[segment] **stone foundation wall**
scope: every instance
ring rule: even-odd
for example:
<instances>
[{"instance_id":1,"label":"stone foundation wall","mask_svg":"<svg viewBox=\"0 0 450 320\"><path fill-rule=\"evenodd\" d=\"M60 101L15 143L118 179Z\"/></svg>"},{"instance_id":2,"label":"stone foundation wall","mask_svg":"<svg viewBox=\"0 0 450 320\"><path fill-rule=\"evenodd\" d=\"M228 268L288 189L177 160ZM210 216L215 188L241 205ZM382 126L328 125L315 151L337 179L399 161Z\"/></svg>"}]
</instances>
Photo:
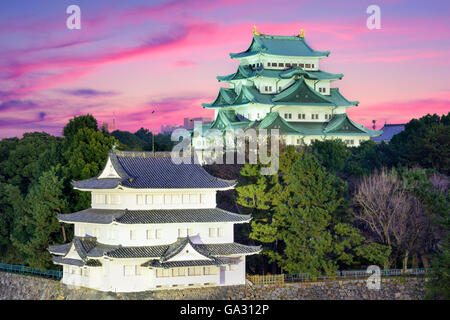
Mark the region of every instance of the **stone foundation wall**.
<instances>
[{"instance_id":1,"label":"stone foundation wall","mask_svg":"<svg viewBox=\"0 0 450 320\"><path fill-rule=\"evenodd\" d=\"M359 299L382 300L414 300L423 299L425 292L424 285L426 281L422 278L382 278L381 290L367 290L366 280L355 280L302 283L279 285L252 285L224 287L194 288L179 290L165 290L134 293L121 293L101 292L85 288L71 289L57 281L36 277L0 272L0 300L52 300L57 299L78 300L82 299L111 300L131 299L136 300L180 299L195 300L240 300L244 299L253 300L263 299L274 300L282 299L287 300L350 300Z\"/></svg>"}]
</instances>

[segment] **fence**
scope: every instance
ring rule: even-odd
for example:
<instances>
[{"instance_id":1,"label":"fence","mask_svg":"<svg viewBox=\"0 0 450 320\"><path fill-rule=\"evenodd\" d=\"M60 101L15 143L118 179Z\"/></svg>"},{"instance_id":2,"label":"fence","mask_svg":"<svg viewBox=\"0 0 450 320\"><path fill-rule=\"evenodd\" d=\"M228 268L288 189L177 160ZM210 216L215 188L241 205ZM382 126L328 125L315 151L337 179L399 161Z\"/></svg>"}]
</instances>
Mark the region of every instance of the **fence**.
<instances>
[{"instance_id":1,"label":"fence","mask_svg":"<svg viewBox=\"0 0 450 320\"><path fill-rule=\"evenodd\" d=\"M29 267L20 265L13 265L0 263L0 271L7 272L23 274L30 275L35 275L52 278L55 279L61 279L63 275L63 271L53 270L41 270L33 269Z\"/></svg>"},{"instance_id":2,"label":"fence","mask_svg":"<svg viewBox=\"0 0 450 320\"><path fill-rule=\"evenodd\" d=\"M307 273L288 274L270 275L247 275L247 279L254 284L282 284L286 282L296 282L319 281L328 280L351 279L356 279L367 278L374 273L369 273L365 270L350 270L348 271L337 271L335 275L325 275L313 276ZM401 269L391 269L381 270L381 277L398 276L404 275L411 276L419 276L424 275L431 270L430 269L421 268L409 269L405 270Z\"/></svg>"}]
</instances>

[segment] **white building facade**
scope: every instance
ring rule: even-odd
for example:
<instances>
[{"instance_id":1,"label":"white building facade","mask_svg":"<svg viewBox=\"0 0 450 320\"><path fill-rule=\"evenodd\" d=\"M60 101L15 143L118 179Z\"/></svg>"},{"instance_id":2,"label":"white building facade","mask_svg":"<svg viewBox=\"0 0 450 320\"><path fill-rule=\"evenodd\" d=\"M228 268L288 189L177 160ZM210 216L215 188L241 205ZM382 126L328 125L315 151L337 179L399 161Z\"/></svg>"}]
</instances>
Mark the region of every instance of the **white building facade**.
<instances>
[{"instance_id":1,"label":"white building facade","mask_svg":"<svg viewBox=\"0 0 450 320\"><path fill-rule=\"evenodd\" d=\"M239 285L245 283L245 256L260 252L260 247L248 246L234 242L234 223L249 223L251 216L232 213L216 207L216 192L233 188L236 182L220 179L209 175L199 164L174 164L169 153L111 151L104 169L98 177L72 183L75 189L92 193L92 208L69 214L58 215L59 222L74 224L75 233L72 243L48 247L55 263L63 266L63 283L75 287L81 286L103 291L128 292L198 286L216 286Z\"/></svg>"}]
</instances>

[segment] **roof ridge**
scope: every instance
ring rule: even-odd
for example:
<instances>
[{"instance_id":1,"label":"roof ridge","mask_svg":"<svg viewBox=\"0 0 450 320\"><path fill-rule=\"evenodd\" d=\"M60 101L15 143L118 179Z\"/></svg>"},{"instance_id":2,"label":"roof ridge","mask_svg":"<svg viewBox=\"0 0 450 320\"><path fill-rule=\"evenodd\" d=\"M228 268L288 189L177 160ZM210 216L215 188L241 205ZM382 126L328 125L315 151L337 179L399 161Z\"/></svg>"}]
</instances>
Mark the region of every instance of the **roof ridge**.
<instances>
[{"instance_id":1,"label":"roof ridge","mask_svg":"<svg viewBox=\"0 0 450 320\"><path fill-rule=\"evenodd\" d=\"M150 158L155 157L153 158L164 157L170 157L172 152L168 151L154 151L156 152L148 151L131 151L113 150L113 151L117 156L122 157L129 157Z\"/></svg>"}]
</instances>

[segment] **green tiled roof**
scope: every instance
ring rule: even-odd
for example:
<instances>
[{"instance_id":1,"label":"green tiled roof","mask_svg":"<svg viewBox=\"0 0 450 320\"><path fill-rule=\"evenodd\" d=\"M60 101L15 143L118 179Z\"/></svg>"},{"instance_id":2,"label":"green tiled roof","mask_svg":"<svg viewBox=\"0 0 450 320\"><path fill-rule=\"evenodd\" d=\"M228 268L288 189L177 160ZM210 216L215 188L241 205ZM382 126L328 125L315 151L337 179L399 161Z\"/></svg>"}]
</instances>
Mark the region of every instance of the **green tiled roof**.
<instances>
[{"instance_id":1,"label":"green tiled roof","mask_svg":"<svg viewBox=\"0 0 450 320\"><path fill-rule=\"evenodd\" d=\"M307 85L303 77L294 82L294 84L289 87L281 92L275 95L272 99L272 101L281 104L312 104L329 105L331 102L322 95L318 93Z\"/></svg>"},{"instance_id":2,"label":"green tiled roof","mask_svg":"<svg viewBox=\"0 0 450 320\"><path fill-rule=\"evenodd\" d=\"M230 53L230 57L238 59L255 55L261 53L273 55L306 57L324 57L329 55L330 51L318 51L311 48L306 42L304 37L301 38L297 36L280 36L259 34L261 35L254 35L251 43L247 50L239 53Z\"/></svg>"},{"instance_id":3,"label":"green tiled roof","mask_svg":"<svg viewBox=\"0 0 450 320\"><path fill-rule=\"evenodd\" d=\"M299 67L292 67L286 70L278 70L264 69L262 68L258 69L254 69L249 65L240 65L235 73L225 76L217 76L216 78L220 81L228 82L230 81L246 79L251 79L255 77L275 78L280 79L287 79L291 78L295 76L305 76L305 78L313 80L335 80L343 78L343 74L336 74L325 72L320 70L316 71L306 71Z\"/></svg>"},{"instance_id":4,"label":"green tiled roof","mask_svg":"<svg viewBox=\"0 0 450 320\"><path fill-rule=\"evenodd\" d=\"M383 132L374 130L366 129L363 125L359 125L355 123L350 119L346 113L340 114L334 116L333 118L324 129L324 132L329 135L340 134L350 134L354 133L366 135L375 136L379 135Z\"/></svg>"},{"instance_id":5,"label":"green tiled roof","mask_svg":"<svg viewBox=\"0 0 450 320\"><path fill-rule=\"evenodd\" d=\"M311 88L306 82L304 77L302 76L295 80L290 86L279 93L275 94L262 94L253 86L242 86L240 94L233 100L231 98L233 94L229 93L229 101L219 100L225 104L219 104L217 97L212 104L202 104L206 108L232 107L250 103L254 103L270 105L297 105L320 106L333 106L331 107L342 106L348 107L358 105L359 101L350 101L343 97L338 88L330 88L330 95L324 95ZM228 88L226 90L234 90Z\"/></svg>"},{"instance_id":6,"label":"green tiled roof","mask_svg":"<svg viewBox=\"0 0 450 320\"><path fill-rule=\"evenodd\" d=\"M281 117L279 113L277 112L274 112L267 114L265 118L261 120L258 126L258 129L264 129L269 130L274 129L278 129L280 130L280 134L292 133L301 134L302 132L296 129L289 123Z\"/></svg>"}]
</instances>

